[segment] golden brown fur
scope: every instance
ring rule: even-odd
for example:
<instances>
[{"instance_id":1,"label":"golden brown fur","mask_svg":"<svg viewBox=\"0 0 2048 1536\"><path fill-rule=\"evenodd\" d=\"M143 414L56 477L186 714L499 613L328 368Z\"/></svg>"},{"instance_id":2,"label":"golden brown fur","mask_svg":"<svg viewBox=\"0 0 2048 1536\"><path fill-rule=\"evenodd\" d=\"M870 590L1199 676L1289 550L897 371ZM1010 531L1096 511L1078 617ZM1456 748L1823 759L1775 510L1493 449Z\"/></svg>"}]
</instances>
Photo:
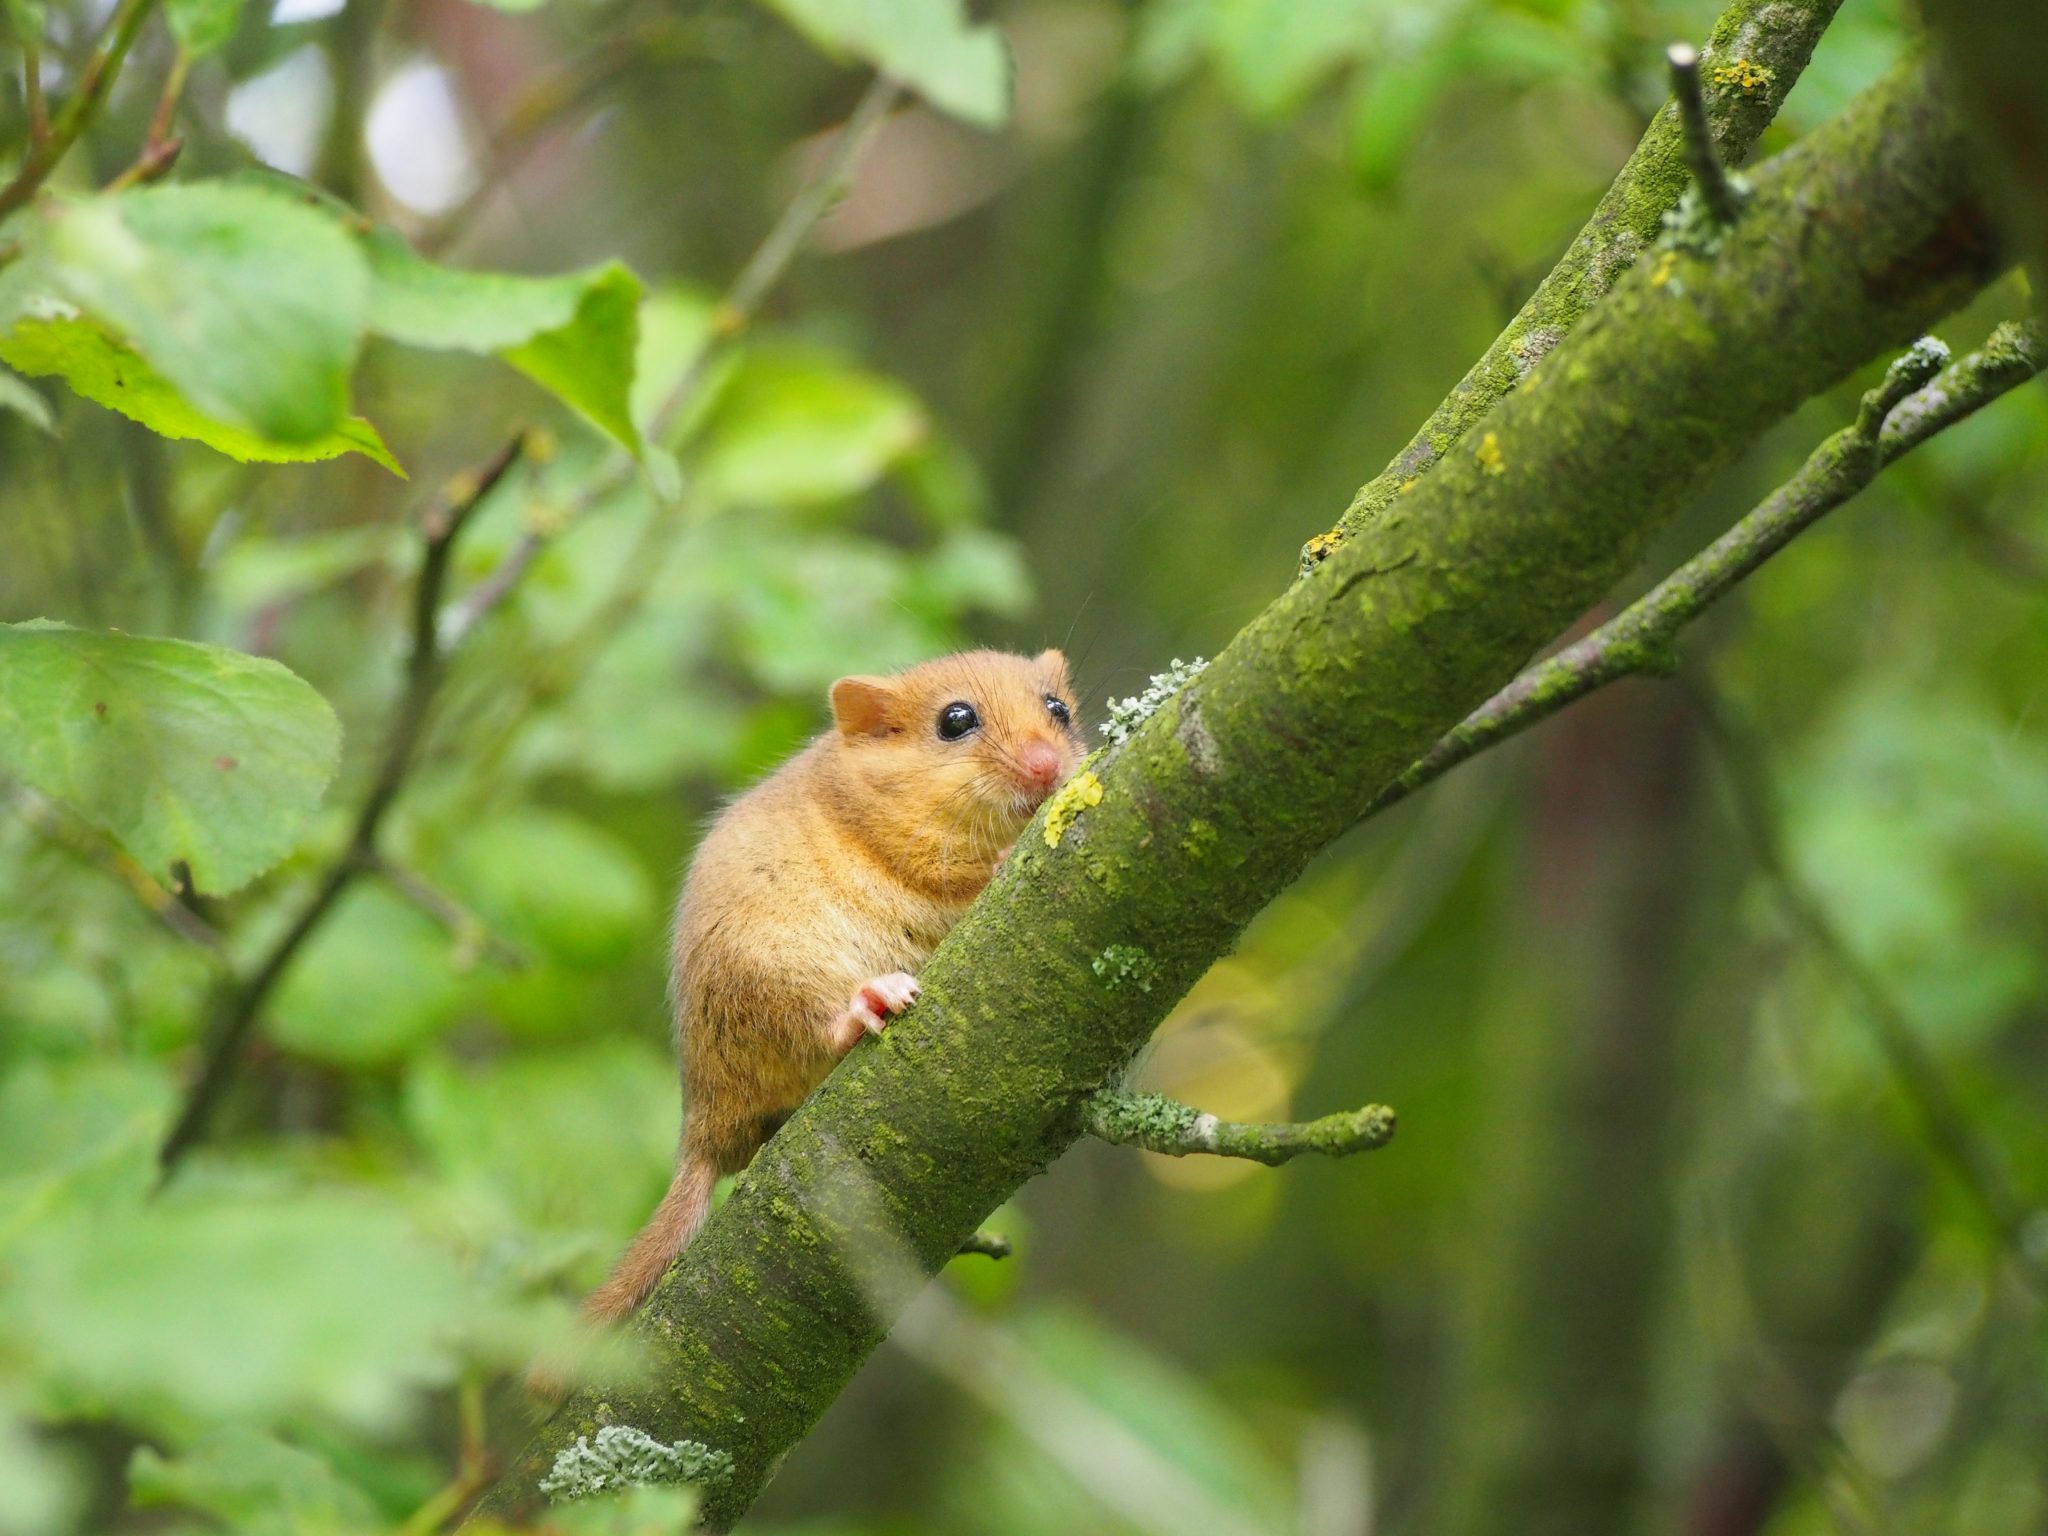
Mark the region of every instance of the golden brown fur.
<instances>
[{"instance_id":1,"label":"golden brown fur","mask_svg":"<svg viewBox=\"0 0 2048 1536\"><path fill-rule=\"evenodd\" d=\"M720 815L695 854L678 906L673 937L675 1024L689 1106L675 1178L663 1203L584 1310L594 1320L616 1320L635 1309L702 1224L717 1176L738 1171L852 1045L916 996L911 978L977 894L1036 807L1071 771L1081 752L1078 719L1062 655L1052 650L1032 658L980 650L930 661L893 678L844 678L831 690L835 725ZM956 701L971 704L981 723L956 741L940 737L940 713ZM1061 700L1069 718L1057 720L1047 700Z\"/></svg>"}]
</instances>

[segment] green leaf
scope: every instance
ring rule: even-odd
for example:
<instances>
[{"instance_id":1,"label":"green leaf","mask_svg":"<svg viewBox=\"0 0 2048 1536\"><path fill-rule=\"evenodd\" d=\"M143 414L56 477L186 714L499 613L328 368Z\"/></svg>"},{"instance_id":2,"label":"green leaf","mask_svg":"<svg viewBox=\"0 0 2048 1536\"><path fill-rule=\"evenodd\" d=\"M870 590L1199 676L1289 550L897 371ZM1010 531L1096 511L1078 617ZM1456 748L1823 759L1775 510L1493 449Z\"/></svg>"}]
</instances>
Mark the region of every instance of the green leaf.
<instances>
[{"instance_id":1,"label":"green leaf","mask_svg":"<svg viewBox=\"0 0 2048 1536\"><path fill-rule=\"evenodd\" d=\"M100 1217L138 1205L155 1180L157 1143L166 1120L172 1092L166 1074L150 1065L112 1061L30 1062L0 1082L0 1251L5 1249L33 1224L66 1213Z\"/></svg>"},{"instance_id":2,"label":"green leaf","mask_svg":"<svg viewBox=\"0 0 2048 1536\"><path fill-rule=\"evenodd\" d=\"M924 96L933 106L983 128L997 128L1007 120L1010 108L1010 64L1002 39L992 26L970 24L960 0L765 0L768 4L824 51L857 55Z\"/></svg>"},{"instance_id":3,"label":"green leaf","mask_svg":"<svg viewBox=\"0 0 2048 1536\"><path fill-rule=\"evenodd\" d=\"M180 862L203 893L223 894L237 889L289 853L335 772L341 731L332 711L315 690L277 662L192 642L89 632L39 622L0 626L0 768L65 803L113 835L148 871L167 882Z\"/></svg>"},{"instance_id":4,"label":"green leaf","mask_svg":"<svg viewBox=\"0 0 2048 1536\"><path fill-rule=\"evenodd\" d=\"M369 324L378 333L419 348L500 355L637 455L642 446L630 407L637 343L640 284L630 270L615 262L574 274L541 278L454 270L427 262L390 231L377 231L363 241L372 277Z\"/></svg>"},{"instance_id":5,"label":"green leaf","mask_svg":"<svg viewBox=\"0 0 2048 1536\"><path fill-rule=\"evenodd\" d=\"M453 1370L446 1343L476 1301L449 1254L423 1240L403 1211L368 1196L297 1187L251 1192L217 1188L157 1198L117 1221L75 1221L42 1227L13 1253L0 1292L0 1349L38 1391L46 1414L118 1414L146 1426L188 1432L193 1421L264 1418L318 1411L366 1428L402 1426L418 1388L447 1382Z\"/></svg>"},{"instance_id":6,"label":"green leaf","mask_svg":"<svg viewBox=\"0 0 2048 1536\"><path fill-rule=\"evenodd\" d=\"M117 332L202 414L282 444L305 444L330 436L347 421L348 381L369 309L368 266L353 241L324 213L258 187L195 183L142 188L58 205L36 234L38 269L64 297Z\"/></svg>"},{"instance_id":7,"label":"green leaf","mask_svg":"<svg viewBox=\"0 0 2048 1536\"><path fill-rule=\"evenodd\" d=\"M576 1047L510 1055L486 1062L459 1063L434 1055L421 1059L407 1075L404 1096L405 1122L443 1177L483 1195L528 1230L594 1233L609 1242L636 1229L646 1218L673 1170L679 1099L675 1067L666 1054L651 1045L613 1038Z\"/></svg>"},{"instance_id":8,"label":"green leaf","mask_svg":"<svg viewBox=\"0 0 2048 1536\"><path fill-rule=\"evenodd\" d=\"M195 58L212 53L233 39L247 0L165 0L166 18L173 35L189 55Z\"/></svg>"},{"instance_id":9,"label":"green leaf","mask_svg":"<svg viewBox=\"0 0 2048 1536\"><path fill-rule=\"evenodd\" d=\"M927 440L931 428L920 403L902 386L808 349L778 348L752 352L735 372L707 426L696 478L698 494L715 503L781 506L833 501L862 492Z\"/></svg>"},{"instance_id":10,"label":"green leaf","mask_svg":"<svg viewBox=\"0 0 2048 1536\"><path fill-rule=\"evenodd\" d=\"M612 963L649 938L656 908L653 884L628 847L610 834L575 817L534 807L493 817L472 829L457 845L447 869L451 884L491 926L513 939L587 967ZM534 879L536 869L549 872L545 880Z\"/></svg>"},{"instance_id":11,"label":"green leaf","mask_svg":"<svg viewBox=\"0 0 2048 1536\"><path fill-rule=\"evenodd\" d=\"M309 442L286 444L214 419L196 409L134 350L98 323L67 308L59 316L22 320L0 340L0 358L28 375L60 377L81 396L125 416L166 438L197 441L242 462L315 462L359 452L404 479L404 472L370 421L352 416L331 432Z\"/></svg>"},{"instance_id":12,"label":"green leaf","mask_svg":"<svg viewBox=\"0 0 2048 1536\"><path fill-rule=\"evenodd\" d=\"M18 413L47 434L54 431L54 421L48 403L22 379L13 373L0 372L0 407Z\"/></svg>"},{"instance_id":13,"label":"green leaf","mask_svg":"<svg viewBox=\"0 0 2048 1536\"><path fill-rule=\"evenodd\" d=\"M323 1458L254 1429L233 1428L214 1431L172 1460L145 1446L136 1451L128 1467L131 1502L138 1507L181 1505L229 1522L241 1536L347 1536L381 1529L384 1523L365 1492L342 1479Z\"/></svg>"},{"instance_id":14,"label":"green leaf","mask_svg":"<svg viewBox=\"0 0 2048 1536\"><path fill-rule=\"evenodd\" d=\"M400 1060L450 1022L466 991L465 980L453 966L451 938L432 920L381 885L359 885L345 895L290 967L270 1011L269 1034L278 1044L301 1055L338 1064L360 1066Z\"/></svg>"},{"instance_id":15,"label":"green leaf","mask_svg":"<svg viewBox=\"0 0 2048 1536\"><path fill-rule=\"evenodd\" d=\"M668 1536L691 1528L699 1500L696 1490L680 1485L650 1485L630 1488L613 1495L575 1500L549 1509L548 1523L568 1536Z\"/></svg>"}]
</instances>

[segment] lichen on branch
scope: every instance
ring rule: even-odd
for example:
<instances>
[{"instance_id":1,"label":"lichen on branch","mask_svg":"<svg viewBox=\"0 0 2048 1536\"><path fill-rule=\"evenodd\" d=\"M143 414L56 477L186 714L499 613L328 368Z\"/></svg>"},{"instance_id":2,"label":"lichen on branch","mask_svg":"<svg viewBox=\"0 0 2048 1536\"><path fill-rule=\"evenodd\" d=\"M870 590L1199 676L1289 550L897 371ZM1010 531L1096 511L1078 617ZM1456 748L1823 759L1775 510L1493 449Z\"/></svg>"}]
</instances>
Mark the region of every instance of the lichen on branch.
<instances>
[{"instance_id":1,"label":"lichen on branch","mask_svg":"<svg viewBox=\"0 0 2048 1536\"><path fill-rule=\"evenodd\" d=\"M1385 1146L1392 1138L1397 1124L1394 1110L1376 1103L1305 1122L1230 1122L1163 1095L1104 1090L1091 1097L1084 1111L1084 1125L1089 1135L1106 1142L1176 1157L1201 1154L1238 1158L1276 1167L1306 1153L1339 1158Z\"/></svg>"}]
</instances>

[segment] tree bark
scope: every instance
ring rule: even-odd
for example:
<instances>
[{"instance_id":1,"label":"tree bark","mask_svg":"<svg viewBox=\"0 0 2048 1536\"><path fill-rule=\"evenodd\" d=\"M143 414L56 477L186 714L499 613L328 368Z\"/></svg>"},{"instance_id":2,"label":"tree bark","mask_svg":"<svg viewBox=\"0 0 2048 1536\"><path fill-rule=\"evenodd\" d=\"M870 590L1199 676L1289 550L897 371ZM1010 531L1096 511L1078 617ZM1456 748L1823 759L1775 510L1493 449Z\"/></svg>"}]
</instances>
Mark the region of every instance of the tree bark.
<instances>
[{"instance_id":1,"label":"tree bark","mask_svg":"<svg viewBox=\"0 0 2048 1536\"><path fill-rule=\"evenodd\" d=\"M638 1324L653 1366L647 1385L573 1395L481 1507L498 1515L524 1508L559 1449L606 1423L629 1423L662 1440L695 1439L732 1455L735 1476L707 1496L706 1523L729 1527L882 1337L899 1309L1003 1200L1072 1143L1086 1096L1114 1079L1172 1005L1311 856L1356 821L1374 795L1626 571L1690 487L1772 422L1882 349L1903 344L1986 282L1998 264L1955 127L1919 64L1908 64L1756 177L1753 199L1713 256L1663 251L1640 263L1482 424L1474 449L1455 452L1246 627L1203 675L1041 812L992 886L922 973L924 999L878 1042L859 1047L761 1153L657 1293ZM1148 954L1150 986L1107 986L1091 964L1112 943Z\"/></svg>"}]
</instances>

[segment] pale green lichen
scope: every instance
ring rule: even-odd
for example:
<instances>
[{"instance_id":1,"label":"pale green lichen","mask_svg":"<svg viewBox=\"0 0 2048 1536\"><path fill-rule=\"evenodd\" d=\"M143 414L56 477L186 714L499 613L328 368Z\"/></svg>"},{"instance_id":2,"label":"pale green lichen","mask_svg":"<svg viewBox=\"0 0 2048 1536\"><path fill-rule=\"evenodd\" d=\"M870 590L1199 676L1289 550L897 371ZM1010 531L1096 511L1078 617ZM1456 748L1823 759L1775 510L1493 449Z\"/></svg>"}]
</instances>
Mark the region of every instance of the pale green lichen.
<instances>
[{"instance_id":1,"label":"pale green lichen","mask_svg":"<svg viewBox=\"0 0 2048 1536\"><path fill-rule=\"evenodd\" d=\"M1111 700L1108 705L1110 718L1100 728L1114 745L1122 745L1138 727L1176 693L1204 671L1208 663L1204 658L1198 657L1186 664L1176 657L1166 672L1152 675L1149 685L1142 694L1125 698L1121 701ZM1333 548L1335 541L1333 537L1329 545Z\"/></svg>"},{"instance_id":2,"label":"pale green lichen","mask_svg":"<svg viewBox=\"0 0 2048 1536\"><path fill-rule=\"evenodd\" d=\"M558 1453L549 1474L538 1482L539 1490L557 1501L585 1498L633 1487L677 1483L716 1488L730 1481L735 1471L732 1455L690 1439L664 1444L633 1426L613 1425L598 1429L594 1441L582 1435Z\"/></svg>"},{"instance_id":3,"label":"pale green lichen","mask_svg":"<svg viewBox=\"0 0 2048 1536\"><path fill-rule=\"evenodd\" d=\"M1133 985L1143 992L1149 992L1158 976L1158 964L1143 948L1113 943L1092 961L1092 969L1110 991L1125 985Z\"/></svg>"},{"instance_id":4,"label":"pale green lichen","mask_svg":"<svg viewBox=\"0 0 2048 1536\"><path fill-rule=\"evenodd\" d=\"M1697 186L1689 186L1676 206L1662 215L1662 234L1657 244L1664 252L1681 251L1704 257L1716 255L1720 249L1729 227L1716 217ZM1726 179L1730 195L1737 208L1750 197L1751 186L1742 176L1730 174Z\"/></svg>"},{"instance_id":5,"label":"pale green lichen","mask_svg":"<svg viewBox=\"0 0 2048 1536\"><path fill-rule=\"evenodd\" d=\"M1124 1145L1167 1145L1187 1139L1200 1117L1200 1112L1186 1104L1157 1093L1134 1094L1113 1090L1104 1090L1092 1096L1088 1104L1088 1120L1091 1131L1101 1139Z\"/></svg>"},{"instance_id":6,"label":"pale green lichen","mask_svg":"<svg viewBox=\"0 0 2048 1536\"><path fill-rule=\"evenodd\" d=\"M1071 779L1057 791L1048 804L1043 836L1048 847L1057 847L1068 827L1083 811L1100 803L1103 797L1103 788L1097 776L1091 771L1084 771Z\"/></svg>"}]
</instances>

